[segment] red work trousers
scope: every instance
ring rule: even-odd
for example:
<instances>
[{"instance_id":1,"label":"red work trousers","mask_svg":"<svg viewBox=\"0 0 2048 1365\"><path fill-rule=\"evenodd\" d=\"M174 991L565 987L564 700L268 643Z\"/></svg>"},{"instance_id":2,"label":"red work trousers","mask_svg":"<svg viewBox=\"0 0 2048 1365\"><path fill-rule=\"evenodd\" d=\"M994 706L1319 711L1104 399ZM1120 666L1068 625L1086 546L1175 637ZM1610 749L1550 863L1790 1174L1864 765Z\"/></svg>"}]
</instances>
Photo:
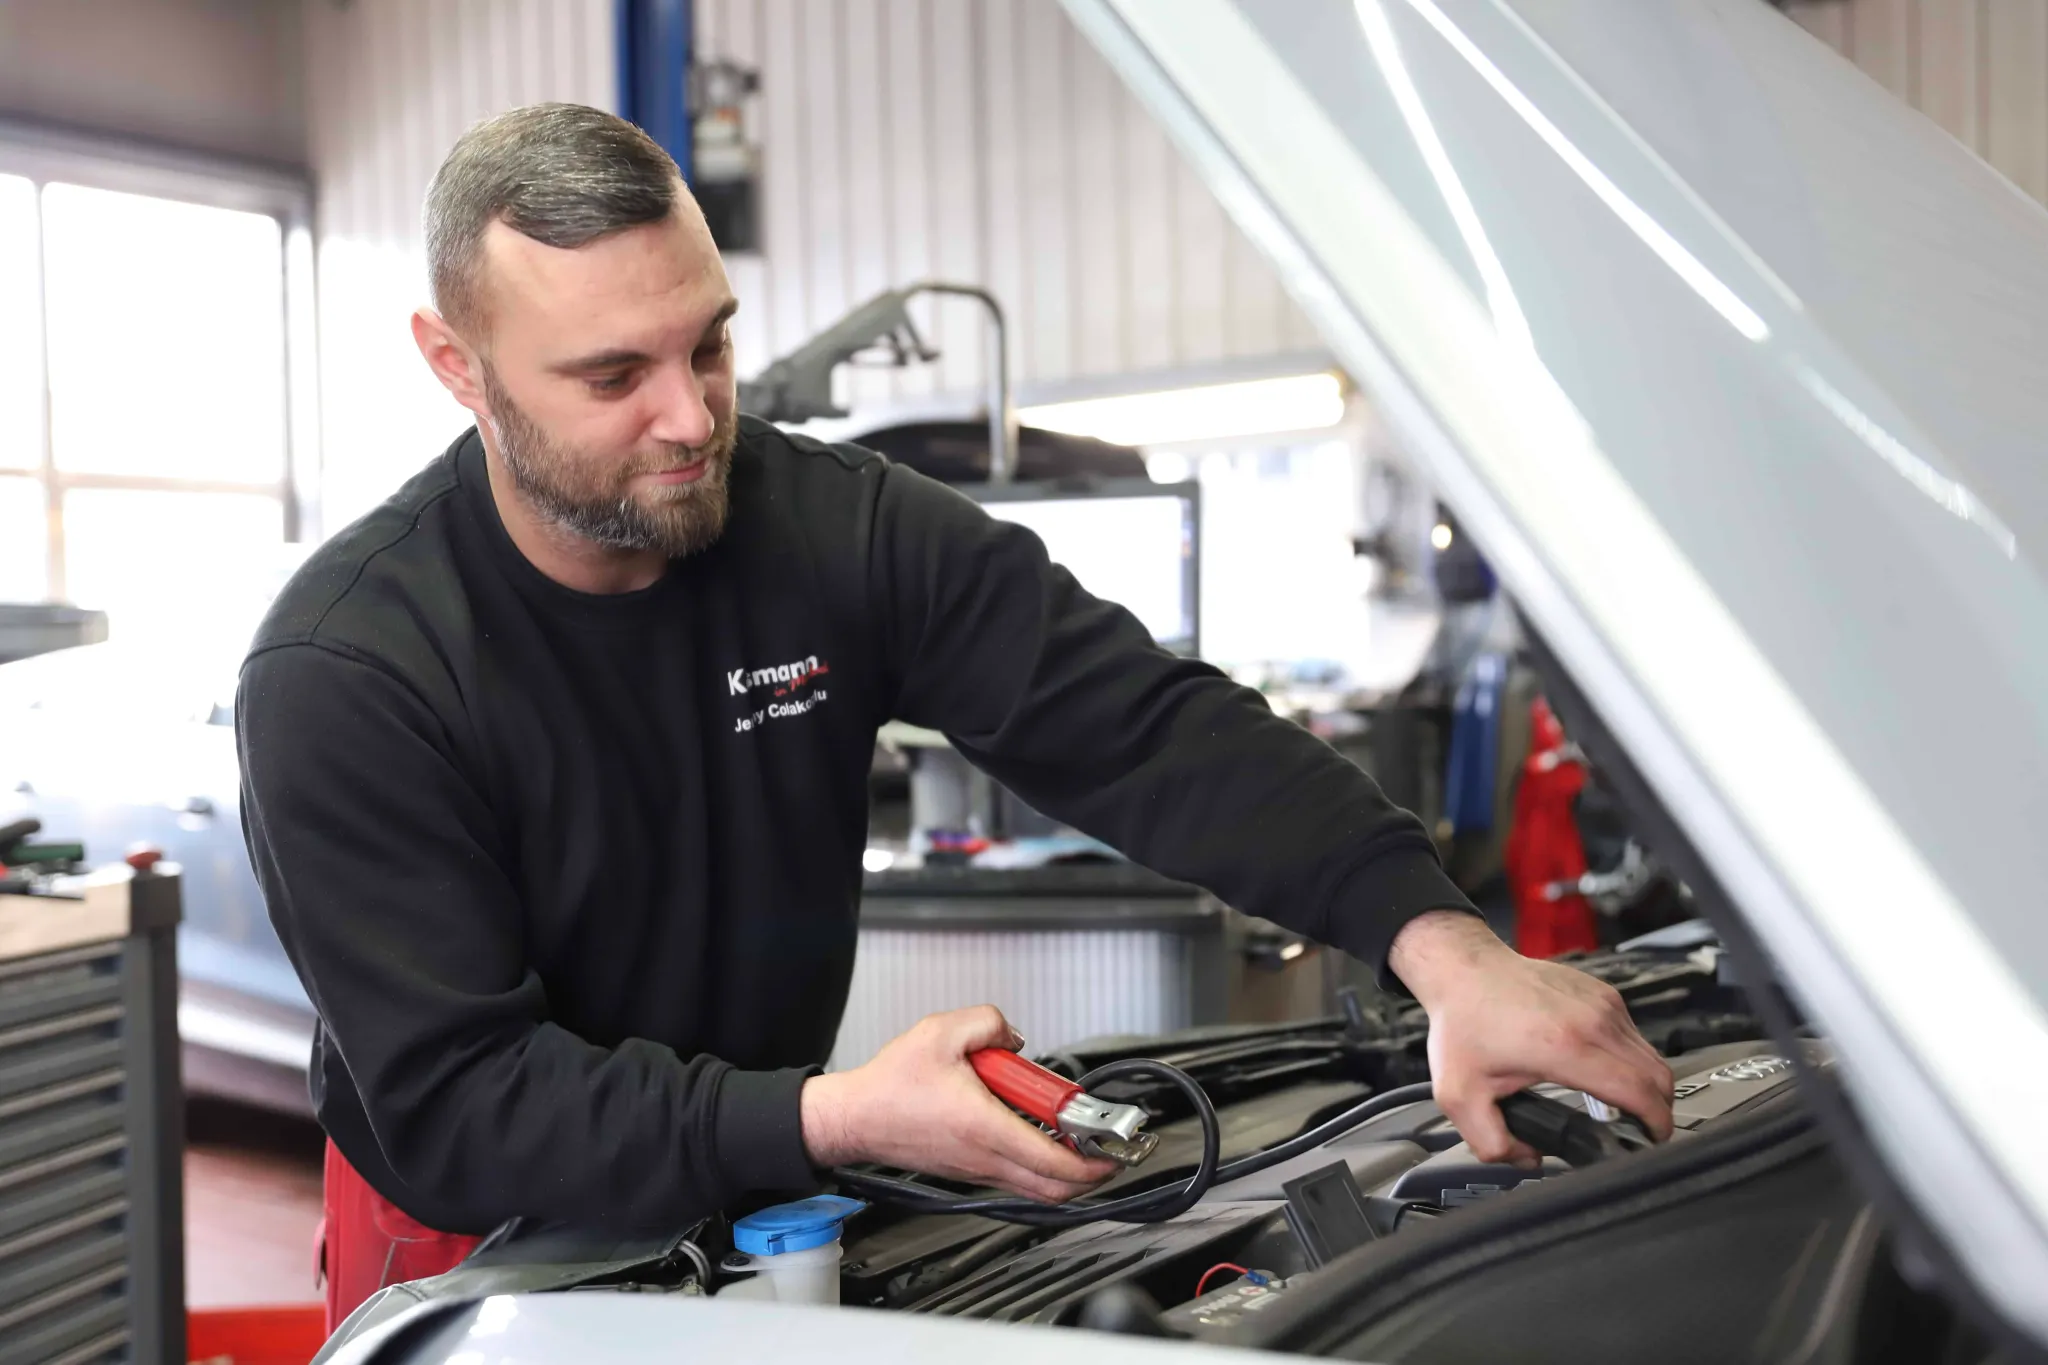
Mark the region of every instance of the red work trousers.
<instances>
[{"instance_id":1,"label":"red work trousers","mask_svg":"<svg viewBox=\"0 0 2048 1365\"><path fill-rule=\"evenodd\" d=\"M379 1195L344 1158L330 1140L326 1148L324 1168L324 1213L317 1252L325 1282L327 1331L330 1335L352 1311L383 1287L438 1275L454 1268L478 1244L479 1238L438 1232L417 1222Z\"/></svg>"}]
</instances>

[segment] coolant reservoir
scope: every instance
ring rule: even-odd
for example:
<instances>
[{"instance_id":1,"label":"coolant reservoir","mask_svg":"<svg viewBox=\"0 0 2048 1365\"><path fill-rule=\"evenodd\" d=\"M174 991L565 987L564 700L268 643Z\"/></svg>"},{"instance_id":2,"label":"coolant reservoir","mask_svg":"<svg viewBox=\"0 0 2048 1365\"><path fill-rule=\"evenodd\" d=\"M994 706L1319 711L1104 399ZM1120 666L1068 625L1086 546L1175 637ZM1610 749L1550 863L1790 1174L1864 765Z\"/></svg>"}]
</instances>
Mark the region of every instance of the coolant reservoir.
<instances>
[{"instance_id":1,"label":"coolant reservoir","mask_svg":"<svg viewBox=\"0 0 2048 1365\"><path fill-rule=\"evenodd\" d=\"M786 1303L835 1304L840 1302L841 1226L845 1219L866 1206L862 1201L840 1196L823 1195L762 1209L739 1220L732 1231L736 1253L722 1262L722 1270L753 1276L724 1287L718 1297L766 1299Z\"/></svg>"}]
</instances>

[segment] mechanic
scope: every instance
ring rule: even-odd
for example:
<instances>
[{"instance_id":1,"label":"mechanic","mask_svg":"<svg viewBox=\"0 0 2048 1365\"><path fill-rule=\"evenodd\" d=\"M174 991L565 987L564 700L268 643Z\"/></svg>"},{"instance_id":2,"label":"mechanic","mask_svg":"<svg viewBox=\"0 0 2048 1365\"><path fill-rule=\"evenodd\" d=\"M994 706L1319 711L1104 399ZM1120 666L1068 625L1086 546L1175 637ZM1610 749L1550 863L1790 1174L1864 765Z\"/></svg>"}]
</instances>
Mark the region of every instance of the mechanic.
<instances>
[{"instance_id":1,"label":"mechanic","mask_svg":"<svg viewBox=\"0 0 2048 1365\"><path fill-rule=\"evenodd\" d=\"M854 1070L824 1075L853 970L871 757L879 725L893 717L947 733L966 756L1040 810L1103 839L1140 863L1363 959L1426 1007L1439 1100L1482 1157L1535 1161L1506 1131L1492 1099L1545 1078L1588 1091L1669 1134L1671 1076L1609 987L1566 967L1523 959L1495 937L1441 870L1428 835L1354 766L1211 667L1163 652L1128 612L1089 596L1028 531L992 519L968 498L865 450L807 440L737 414L730 323L738 304L703 219L667 154L631 124L590 108L550 104L501 115L461 137L428 189L425 220L432 303L410 321L425 363L477 424L384 503L317 549L274 604L243 666L237 713L246 837L275 925L320 1017L310 1088L327 1135L329 1309L337 1319L381 1284L445 1270L484 1232L515 1216L620 1230L673 1230L752 1198L815 1188L824 1166L871 1161L1057 1201L1083 1194L1116 1168L1061 1147L990 1097L964 1059L975 1049L1022 1044L994 1007L934 1016Z\"/></svg>"}]
</instances>

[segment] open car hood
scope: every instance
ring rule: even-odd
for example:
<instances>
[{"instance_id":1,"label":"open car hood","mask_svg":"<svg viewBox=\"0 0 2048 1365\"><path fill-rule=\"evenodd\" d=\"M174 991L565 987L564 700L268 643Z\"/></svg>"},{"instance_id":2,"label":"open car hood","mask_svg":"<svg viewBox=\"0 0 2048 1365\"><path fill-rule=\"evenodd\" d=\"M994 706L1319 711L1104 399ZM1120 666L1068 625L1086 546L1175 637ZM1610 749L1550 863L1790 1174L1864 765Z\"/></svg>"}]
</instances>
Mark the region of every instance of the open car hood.
<instances>
[{"instance_id":1,"label":"open car hood","mask_svg":"<svg viewBox=\"0 0 2048 1365\"><path fill-rule=\"evenodd\" d=\"M1760 0L1065 0L1069 9L1259 246L1484 550L1520 609L1808 1013L1836 1044L1847 1097L1885 1172L1985 1300L2039 1342L2048 1335L2048 1168L2038 1157L2048 1118L2048 922L2037 902L2048 877L2048 619L2048 459L2048 213Z\"/></svg>"}]
</instances>

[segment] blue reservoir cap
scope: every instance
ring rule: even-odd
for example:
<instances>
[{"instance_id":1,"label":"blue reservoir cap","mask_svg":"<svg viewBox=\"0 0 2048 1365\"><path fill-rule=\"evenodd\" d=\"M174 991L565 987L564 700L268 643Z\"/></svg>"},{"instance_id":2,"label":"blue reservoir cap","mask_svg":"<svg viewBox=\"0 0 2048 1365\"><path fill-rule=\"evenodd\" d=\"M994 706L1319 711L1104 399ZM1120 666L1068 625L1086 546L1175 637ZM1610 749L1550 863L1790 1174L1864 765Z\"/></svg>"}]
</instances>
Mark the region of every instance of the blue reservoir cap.
<instances>
[{"instance_id":1,"label":"blue reservoir cap","mask_svg":"<svg viewBox=\"0 0 2048 1365\"><path fill-rule=\"evenodd\" d=\"M733 1225L734 1248L750 1255L773 1255L812 1249L838 1241L842 1221L867 1206L863 1201L835 1195L821 1195L809 1199L772 1206L747 1215Z\"/></svg>"}]
</instances>

